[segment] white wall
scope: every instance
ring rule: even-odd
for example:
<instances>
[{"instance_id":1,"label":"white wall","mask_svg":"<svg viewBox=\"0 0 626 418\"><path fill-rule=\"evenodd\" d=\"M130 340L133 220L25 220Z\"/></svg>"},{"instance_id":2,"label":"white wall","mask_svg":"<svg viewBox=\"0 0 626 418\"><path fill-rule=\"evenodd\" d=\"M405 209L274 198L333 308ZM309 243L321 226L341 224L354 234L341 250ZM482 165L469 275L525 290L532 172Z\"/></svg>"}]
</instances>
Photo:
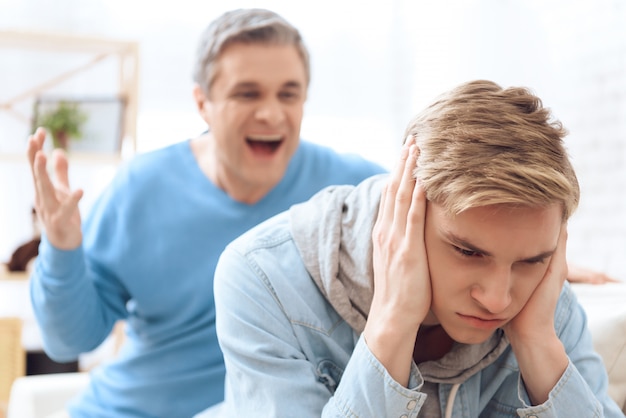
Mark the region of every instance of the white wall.
<instances>
[{"instance_id":1,"label":"white wall","mask_svg":"<svg viewBox=\"0 0 626 418\"><path fill-rule=\"evenodd\" d=\"M173 2L152 2L128 0L0 0L0 28L55 30L139 40L141 44L141 76L138 145L142 152L197 134L203 127L191 102L191 64L197 35L212 18L232 7L266 7L278 11L300 28L312 54L313 78L303 126L303 137L346 151L358 152L390 168L394 163L404 128L410 117L442 91L472 78L488 78L505 85L524 85L533 88L570 130L568 145L581 182L583 200L570 225L569 258L577 263L604 270L626 281L626 83L626 4L621 0L447 0L437 2L408 0L321 0L306 3L282 0L211 2L180 0ZM0 260L24 236L28 237L28 213L23 213L32 200L27 170L15 167L17 163L0 162ZM105 168L104 173L75 176L87 181L84 185L94 197L113 172ZM8 89L5 76L0 81L0 103ZM33 77L37 69L27 68L19 73L24 77ZM0 68L7 64L0 49ZM0 116L0 143L4 140Z\"/></svg>"}]
</instances>

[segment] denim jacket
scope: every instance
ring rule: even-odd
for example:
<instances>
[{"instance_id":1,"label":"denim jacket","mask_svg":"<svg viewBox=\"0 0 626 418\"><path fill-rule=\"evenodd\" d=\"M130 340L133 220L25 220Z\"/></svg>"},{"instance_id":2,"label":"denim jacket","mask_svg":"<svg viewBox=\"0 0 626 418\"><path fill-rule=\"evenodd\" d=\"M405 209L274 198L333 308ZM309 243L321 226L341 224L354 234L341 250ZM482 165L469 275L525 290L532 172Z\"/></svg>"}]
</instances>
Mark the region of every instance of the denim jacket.
<instances>
[{"instance_id":1,"label":"denim jacket","mask_svg":"<svg viewBox=\"0 0 626 418\"><path fill-rule=\"evenodd\" d=\"M224 355L227 372L225 402L221 410L223 416L308 417L418 417L426 399L423 376L416 364L412 364L409 385L405 387L394 380L371 352L359 332L342 317L329 301L331 297L315 281L303 260L307 258L293 237L293 214L285 212L256 227L229 245L219 260L215 276L215 291L218 336ZM515 356L509 346L485 367L459 384L440 383L437 387L442 418L447 408L451 417L582 417L624 417L607 393L607 375L600 357L593 350L591 336L586 326L586 316L567 283L562 291L555 315L555 327L569 357L569 365L543 404L532 406L523 384Z\"/></svg>"}]
</instances>

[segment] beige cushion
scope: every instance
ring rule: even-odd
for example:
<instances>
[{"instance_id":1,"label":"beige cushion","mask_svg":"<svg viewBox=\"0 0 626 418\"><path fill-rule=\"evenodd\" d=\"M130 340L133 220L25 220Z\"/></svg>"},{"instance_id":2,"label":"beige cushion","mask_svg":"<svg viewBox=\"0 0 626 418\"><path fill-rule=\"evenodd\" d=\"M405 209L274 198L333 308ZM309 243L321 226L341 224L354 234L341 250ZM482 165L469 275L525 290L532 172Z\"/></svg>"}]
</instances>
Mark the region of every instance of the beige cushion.
<instances>
[{"instance_id":1,"label":"beige cushion","mask_svg":"<svg viewBox=\"0 0 626 418\"><path fill-rule=\"evenodd\" d=\"M598 323L591 329L594 336L594 345L599 354L602 356L609 376L609 394L623 409L626 413L626 313L623 312L605 323Z\"/></svg>"},{"instance_id":2,"label":"beige cushion","mask_svg":"<svg viewBox=\"0 0 626 418\"><path fill-rule=\"evenodd\" d=\"M626 413L626 283L613 284L596 285L584 284L574 284L572 287L587 314L589 327L592 334L595 349L601 355L609 376L609 394Z\"/></svg>"}]
</instances>

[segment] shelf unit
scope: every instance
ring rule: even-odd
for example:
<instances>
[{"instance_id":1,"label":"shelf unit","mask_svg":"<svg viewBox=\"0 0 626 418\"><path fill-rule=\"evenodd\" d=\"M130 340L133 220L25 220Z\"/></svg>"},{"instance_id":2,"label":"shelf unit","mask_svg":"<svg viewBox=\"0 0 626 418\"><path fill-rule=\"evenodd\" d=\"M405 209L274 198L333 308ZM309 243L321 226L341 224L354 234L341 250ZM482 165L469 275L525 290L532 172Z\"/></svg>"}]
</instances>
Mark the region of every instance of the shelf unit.
<instances>
[{"instance_id":1,"label":"shelf unit","mask_svg":"<svg viewBox=\"0 0 626 418\"><path fill-rule=\"evenodd\" d=\"M117 59L117 75L118 79L116 95L124 101L124 107L122 121L122 142L120 149L132 154L136 153L136 140L139 81L139 42L85 36L65 33L9 30L0 30L0 57L4 48L11 48L21 50L30 50L62 54L73 53L87 54L92 58L80 66L71 69L61 74L51 76L48 80L31 87L12 97L0 102L0 112L15 113L14 106L20 102L35 97L39 94L65 81L111 57ZM23 159L23 155L0 153L0 159L13 160ZM99 155L95 158L110 161L118 160L120 156ZM85 155L77 154L70 157L79 159L92 158Z\"/></svg>"},{"instance_id":2,"label":"shelf unit","mask_svg":"<svg viewBox=\"0 0 626 418\"><path fill-rule=\"evenodd\" d=\"M116 151L81 152L77 150L68 152L71 166L79 166L79 173L106 173L94 175L94 189L100 188L104 182L99 176L109 177L110 169L136 153L136 143L140 63L138 42L68 33L19 30L0 30L0 62L9 63L12 57L25 57L24 65L41 60L42 64L36 67L32 78L21 74L15 74L17 83L10 85L11 89L0 95L0 115L20 130L23 124L25 133L31 129L31 116L27 112L30 104L45 96L69 93L69 97L90 97L97 89L90 89L92 74L96 83L103 83L92 87L106 86L103 90L123 103L119 120L120 143ZM13 146L9 134L3 135L0 131L0 143L7 146L0 148L0 186L5 204L0 209L0 247L3 256L19 240L26 228L30 229L30 212L26 213L31 204L32 184L25 151ZM5 83L13 83L10 67L5 66ZM57 65L57 60L64 60L63 65ZM17 72L21 68L18 63Z\"/></svg>"}]
</instances>

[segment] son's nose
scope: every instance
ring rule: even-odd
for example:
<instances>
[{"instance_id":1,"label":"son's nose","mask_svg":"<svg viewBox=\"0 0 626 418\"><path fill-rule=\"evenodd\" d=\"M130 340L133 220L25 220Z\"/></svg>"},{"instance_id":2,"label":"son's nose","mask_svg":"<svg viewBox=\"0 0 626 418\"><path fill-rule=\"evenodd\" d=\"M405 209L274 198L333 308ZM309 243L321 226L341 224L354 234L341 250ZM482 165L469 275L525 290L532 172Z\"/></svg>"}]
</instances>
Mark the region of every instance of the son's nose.
<instances>
[{"instance_id":1,"label":"son's nose","mask_svg":"<svg viewBox=\"0 0 626 418\"><path fill-rule=\"evenodd\" d=\"M510 291L511 283L511 273L509 269L500 269L485 277L470 290L472 298L478 302L484 309L493 314L498 314L504 311L511 303L511 295Z\"/></svg>"}]
</instances>

